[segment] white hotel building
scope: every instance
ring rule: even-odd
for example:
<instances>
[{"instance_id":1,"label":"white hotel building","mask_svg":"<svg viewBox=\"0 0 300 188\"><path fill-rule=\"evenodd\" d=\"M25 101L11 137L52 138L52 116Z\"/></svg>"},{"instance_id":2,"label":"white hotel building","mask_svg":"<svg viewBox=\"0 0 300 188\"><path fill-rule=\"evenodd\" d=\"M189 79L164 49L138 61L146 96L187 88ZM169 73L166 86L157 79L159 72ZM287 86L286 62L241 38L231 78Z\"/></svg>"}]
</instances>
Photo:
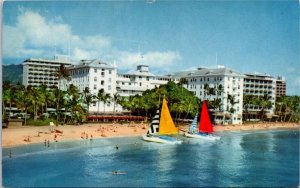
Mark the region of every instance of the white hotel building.
<instances>
[{"instance_id":1,"label":"white hotel building","mask_svg":"<svg viewBox=\"0 0 300 188\"><path fill-rule=\"evenodd\" d=\"M83 92L86 87L88 87L91 94L96 95L100 89L104 89L104 92L112 97L116 92L116 77L117 79L116 67L100 61L98 60L80 60L80 64L69 67L70 75L72 79L69 83L74 85L78 88L80 92ZM98 103L96 99L89 107L89 112L93 113L98 112L98 107L102 113L104 109L106 113L107 112L113 112L113 105L110 103L105 103L105 107L103 102Z\"/></svg>"},{"instance_id":2,"label":"white hotel building","mask_svg":"<svg viewBox=\"0 0 300 188\"><path fill-rule=\"evenodd\" d=\"M222 106L220 112L215 113L220 115L216 116L216 120L221 121L225 120L225 124L227 120L227 122L231 122L235 124L242 124L243 99L243 85L244 75L232 70L222 67L213 69L203 68L199 68L196 70L191 71L187 71L176 73L172 76L178 79L183 78L188 82L182 86L195 93L194 94L202 100L208 99L212 100L218 97L222 100ZM206 83L211 88L216 88L220 85L222 85L223 89L221 96L213 95L210 96L206 94L204 87ZM235 110L233 114L230 114L229 109L232 107L227 103L228 95L233 95L236 103L232 106Z\"/></svg>"},{"instance_id":3,"label":"white hotel building","mask_svg":"<svg viewBox=\"0 0 300 188\"><path fill-rule=\"evenodd\" d=\"M53 59L31 58L26 60L22 63L23 65L23 85L26 87L30 85L36 87L43 84L47 86L48 88L53 87L58 87L59 85L59 81L57 76L56 75L57 71L62 64L66 66L67 67L71 65L72 63L69 58L68 56L56 55ZM67 82L65 81L61 81L60 87L61 89L65 89Z\"/></svg>"},{"instance_id":4,"label":"white hotel building","mask_svg":"<svg viewBox=\"0 0 300 188\"><path fill-rule=\"evenodd\" d=\"M130 71L124 74L117 74L117 70L115 66L102 62L98 60L82 60L79 65L74 65L69 68L72 79L69 83L75 85L81 93L87 86L90 90L91 94L96 95L100 89L104 89L105 93L109 94L112 98L115 93L121 96L129 96L140 95L148 89L152 89L160 85L165 84L170 80L170 77L164 76L156 76L149 72L149 67L145 65L139 65L136 70ZM94 100L94 103L90 105L89 110L90 113L94 113L98 112L98 108L100 109L99 112L103 112L105 108L105 112L109 113L113 112L115 106L115 111L119 112L123 110L121 106L116 104L114 105L113 102L106 103L104 107L104 103Z\"/></svg>"}]
</instances>

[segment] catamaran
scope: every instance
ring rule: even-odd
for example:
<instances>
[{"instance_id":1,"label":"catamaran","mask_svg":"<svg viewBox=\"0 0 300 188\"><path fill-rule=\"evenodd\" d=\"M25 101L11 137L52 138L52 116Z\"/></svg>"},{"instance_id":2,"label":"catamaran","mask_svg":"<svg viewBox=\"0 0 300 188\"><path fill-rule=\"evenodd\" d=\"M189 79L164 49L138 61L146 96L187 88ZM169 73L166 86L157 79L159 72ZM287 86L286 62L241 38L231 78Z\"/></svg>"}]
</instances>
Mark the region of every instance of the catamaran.
<instances>
[{"instance_id":1,"label":"catamaran","mask_svg":"<svg viewBox=\"0 0 300 188\"><path fill-rule=\"evenodd\" d=\"M167 102L164 97L160 114L159 110L158 110L153 118L147 134L146 134L142 136L145 141L156 142L160 143L173 144L178 144L182 143L182 141L168 135L173 134L178 134L178 129L175 125L170 114L167 104Z\"/></svg>"},{"instance_id":2,"label":"catamaran","mask_svg":"<svg viewBox=\"0 0 300 188\"><path fill-rule=\"evenodd\" d=\"M187 137L193 138L197 138L209 140L219 140L220 138L221 137L211 134L215 131L213 131L213 127L210 120L208 112L207 107L206 101L204 101L202 105L201 117L200 118L199 126L197 129L197 123L198 115L197 113L188 131L183 134Z\"/></svg>"}]
</instances>

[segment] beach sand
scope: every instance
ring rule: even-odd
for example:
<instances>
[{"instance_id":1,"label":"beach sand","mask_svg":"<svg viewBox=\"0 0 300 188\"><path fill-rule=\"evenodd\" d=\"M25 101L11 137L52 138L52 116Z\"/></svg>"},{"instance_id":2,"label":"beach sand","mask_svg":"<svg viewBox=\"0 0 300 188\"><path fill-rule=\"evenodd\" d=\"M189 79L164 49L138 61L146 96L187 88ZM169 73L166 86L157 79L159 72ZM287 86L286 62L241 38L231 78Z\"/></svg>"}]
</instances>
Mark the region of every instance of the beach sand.
<instances>
[{"instance_id":1,"label":"beach sand","mask_svg":"<svg viewBox=\"0 0 300 188\"><path fill-rule=\"evenodd\" d=\"M43 143L49 140L50 143L70 140L91 139L110 137L140 136L146 133L148 129L148 125L141 123L128 123L124 124L112 123L109 124L105 123L98 123L96 124L73 125L55 126L31 126L11 127L2 129L2 147L11 147L19 145L29 144L34 143ZM261 123L241 125L217 125L213 127L216 132L223 131L233 131L256 130L272 129L283 128L299 128L300 124L294 123L270 123ZM186 125L179 125L180 132L188 130L189 125L185 124Z\"/></svg>"}]
</instances>

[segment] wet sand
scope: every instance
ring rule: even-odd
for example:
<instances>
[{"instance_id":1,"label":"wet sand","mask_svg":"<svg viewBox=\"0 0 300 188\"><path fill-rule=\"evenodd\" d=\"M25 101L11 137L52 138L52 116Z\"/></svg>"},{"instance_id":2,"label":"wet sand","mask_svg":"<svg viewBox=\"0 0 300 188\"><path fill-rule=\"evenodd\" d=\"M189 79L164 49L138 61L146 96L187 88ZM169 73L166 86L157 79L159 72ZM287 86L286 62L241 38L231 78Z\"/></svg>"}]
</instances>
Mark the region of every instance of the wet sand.
<instances>
[{"instance_id":1,"label":"wet sand","mask_svg":"<svg viewBox=\"0 0 300 188\"><path fill-rule=\"evenodd\" d=\"M55 142L75 140L84 139L92 139L108 137L140 136L146 133L148 129L148 125L141 123L132 123L120 124L116 123L106 124L97 123L97 124L71 125L57 126L29 126L13 127L2 129L2 147L10 147L27 144L38 143L50 142L50 143ZM240 125L217 125L213 127L216 132L223 131L231 131L262 130L267 129L290 128L300 128L300 124L294 123L260 123ZM179 125L180 132L188 130L189 124Z\"/></svg>"}]
</instances>

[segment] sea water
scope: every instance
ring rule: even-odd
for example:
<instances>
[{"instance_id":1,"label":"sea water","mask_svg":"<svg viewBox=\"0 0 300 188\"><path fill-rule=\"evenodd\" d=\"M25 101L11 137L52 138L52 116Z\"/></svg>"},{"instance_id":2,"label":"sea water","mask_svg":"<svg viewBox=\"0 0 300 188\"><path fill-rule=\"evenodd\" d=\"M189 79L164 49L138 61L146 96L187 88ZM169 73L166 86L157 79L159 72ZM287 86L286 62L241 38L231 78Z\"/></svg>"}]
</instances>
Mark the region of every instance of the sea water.
<instances>
[{"instance_id":1,"label":"sea water","mask_svg":"<svg viewBox=\"0 0 300 188\"><path fill-rule=\"evenodd\" d=\"M36 144L8 149L3 149L3 186L8 187L134 187L214 187L218 186L223 187L241 186L254 187L279 187L297 187L299 183L299 130L275 130L271 131L245 132L228 132L220 133L221 141L207 141L196 139L180 137L184 142L179 145L171 145L145 142L139 137L130 137L74 141L53 143L48 147L43 144ZM114 175L112 171L124 172L124 174ZM9 157L11 151L12 158Z\"/></svg>"}]
</instances>

